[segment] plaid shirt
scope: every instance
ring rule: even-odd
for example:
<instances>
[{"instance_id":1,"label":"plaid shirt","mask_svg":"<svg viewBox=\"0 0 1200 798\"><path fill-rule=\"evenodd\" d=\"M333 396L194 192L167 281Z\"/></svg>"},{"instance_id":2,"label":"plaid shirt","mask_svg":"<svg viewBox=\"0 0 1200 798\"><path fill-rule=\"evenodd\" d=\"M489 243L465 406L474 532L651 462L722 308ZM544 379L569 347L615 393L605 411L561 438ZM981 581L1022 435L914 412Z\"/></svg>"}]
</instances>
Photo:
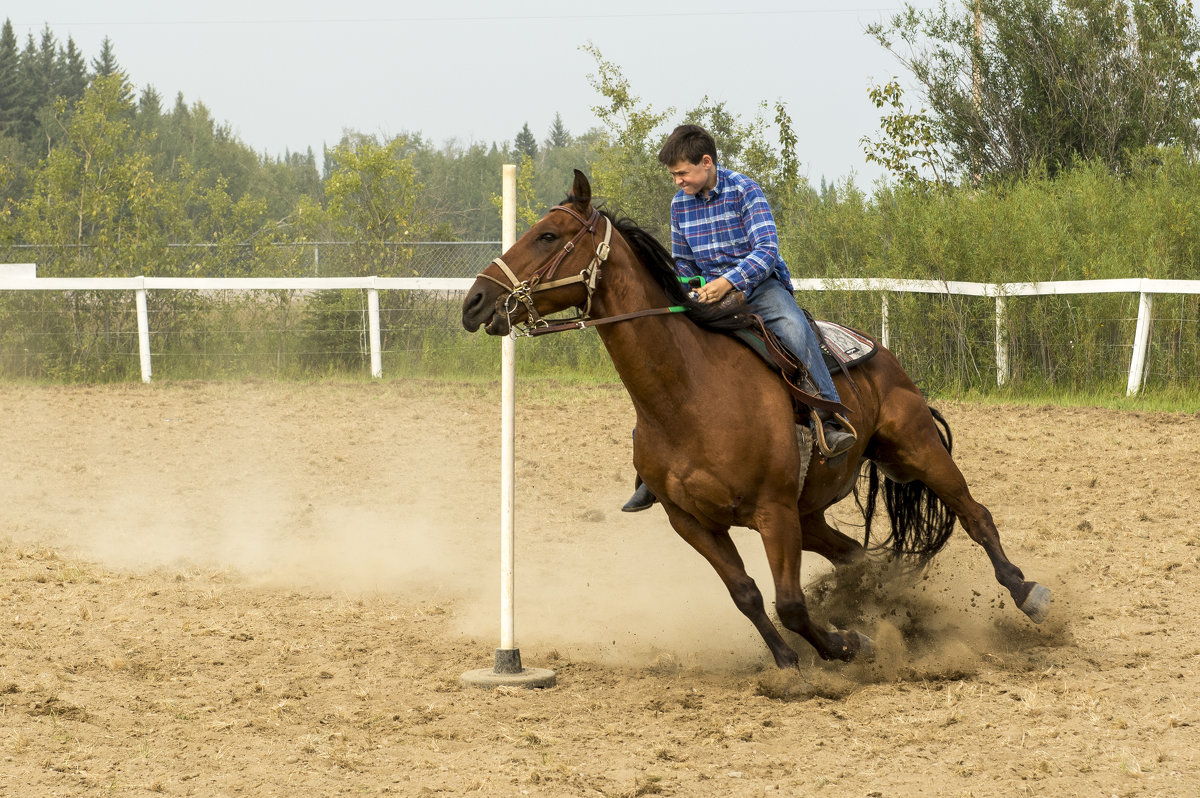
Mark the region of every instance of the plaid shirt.
<instances>
[{"instance_id":1,"label":"plaid shirt","mask_svg":"<svg viewBox=\"0 0 1200 798\"><path fill-rule=\"evenodd\" d=\"M704 199L678 191L671 203L671 228L672 252L678 274L684 277L703 276L710 281L723 276L737 289L747 294L767 277L774 275L791 291L792 285L789 270L780 255L777 231L770 207L760 186L750 178L719 166L717 183Z\"/></svg>"}]
</instances>

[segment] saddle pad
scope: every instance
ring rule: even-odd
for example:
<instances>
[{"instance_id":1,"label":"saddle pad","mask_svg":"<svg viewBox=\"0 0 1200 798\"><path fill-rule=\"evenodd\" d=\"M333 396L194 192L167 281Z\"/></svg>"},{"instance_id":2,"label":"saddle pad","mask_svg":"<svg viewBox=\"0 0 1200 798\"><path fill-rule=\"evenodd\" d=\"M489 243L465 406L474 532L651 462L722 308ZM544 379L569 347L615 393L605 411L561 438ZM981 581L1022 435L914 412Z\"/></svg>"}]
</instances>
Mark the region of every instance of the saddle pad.
<instances>
[{"instance_id":1,"label":"saddle pad","mask_svg":"<svg viewBox=\"0 0 1200 798\"><path fill-rule=\"evenodd\" d=\"M829 321L815 320L822 340L822 351L827 367L835 374L840 365L849 368L870 358L876 353L877 347L874 341L863 333Z\"/></svg>"}]
</instances>

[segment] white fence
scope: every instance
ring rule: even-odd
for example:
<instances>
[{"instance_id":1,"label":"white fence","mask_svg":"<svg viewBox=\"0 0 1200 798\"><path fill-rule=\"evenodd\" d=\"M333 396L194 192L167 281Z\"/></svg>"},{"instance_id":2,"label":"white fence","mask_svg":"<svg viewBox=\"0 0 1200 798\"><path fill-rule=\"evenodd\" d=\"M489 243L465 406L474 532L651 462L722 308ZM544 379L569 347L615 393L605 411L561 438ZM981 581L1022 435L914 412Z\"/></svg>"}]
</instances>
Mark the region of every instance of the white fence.
<instances>
[{"instance_id":1,"label":"white fence","mask_svg":"<svg viewBox=\"0 0 1200 798\"><path fill-rule=\"evenodd\" d=\"M1003 284L917 280L845 278L832 280L810 279L796 281L797 291L862 291L882 293L881 338L884 345L889 346L888 293L914 293L989 297L995 300L995 361L998 385L1005 384L1009 377L1005 303L1008 298L1023 296L1053 296L1106 293L1138 294L1139 306L1127 383L1127 394L1132 395L1141 389L1151 332L1154 296L1166 294L1200 294L1200 281L1164 280L1143 278ZM368 292L367 330L372 377L382 377L382 359L380 347L379 290L464 291L474 282L471 278L179 278L155 277L111 278L40 278L29 276L33 270L15 271L20 276L0 277L0 291L16 290L51 291L132 291L136 302L142 381L149 382L153 373L146 297L149 291L160 290L230 291L359 289Z\"/></svg>"}]
</instances>

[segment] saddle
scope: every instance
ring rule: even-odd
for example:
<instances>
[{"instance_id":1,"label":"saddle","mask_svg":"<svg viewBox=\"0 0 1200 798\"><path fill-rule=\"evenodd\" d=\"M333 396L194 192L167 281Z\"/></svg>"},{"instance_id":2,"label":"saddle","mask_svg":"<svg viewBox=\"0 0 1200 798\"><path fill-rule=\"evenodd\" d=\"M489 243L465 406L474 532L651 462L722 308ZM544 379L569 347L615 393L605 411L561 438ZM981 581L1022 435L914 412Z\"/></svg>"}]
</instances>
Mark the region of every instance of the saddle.
<instances>
[{"instance_id":1,"label":"saddle","mask_svg":"<svg viewBox=\"0 0 1200 798\"><path fill-rule=\"evenodd\" d=\"M807 419L811 411L822 410L843 415L849 411L843 404L823 399L806 367L765 325L759 316L751 314L751 326L730 332L780 374L792 394L797 419ZM849 370L873 357L878 352L877 343L864 333L833 322L815 319L805 310L805 315L819 343L825 364L831 373L840 371L853 381Z\"/></svg>"}]
</instances>

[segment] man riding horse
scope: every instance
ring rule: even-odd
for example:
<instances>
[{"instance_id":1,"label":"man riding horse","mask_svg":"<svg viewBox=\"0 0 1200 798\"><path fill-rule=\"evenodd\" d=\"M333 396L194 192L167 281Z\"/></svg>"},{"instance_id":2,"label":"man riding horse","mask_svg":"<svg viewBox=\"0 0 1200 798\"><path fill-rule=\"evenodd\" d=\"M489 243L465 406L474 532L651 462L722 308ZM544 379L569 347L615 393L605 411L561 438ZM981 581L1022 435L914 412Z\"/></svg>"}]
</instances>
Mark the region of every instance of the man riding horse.
<instances>
[{"instance_id":1,"label":"man riding horse","mask_svg":"<svg viewBox=\"0 0 1200 798\"><path fill-rule=\"evenodd\" d=\"M774 217L762 188L751 178L718 165L714 138L698 125L680 125L669 137L657 157L668 169L679 190L671 202L671 251L680 278L704 277L705 283L695 291L700 303L718 303L734 290L744 294L748 312L758 315L766 327L805 365L822 399L841 401L806 315L797 305L788 267L781 256ZM841 429L834 415L825 410L817 410L820 424L828 457L835 458L852 448L856 439L853 431ZM632 513L649 508L656 499L640 479L637 490L622 509ZM722 423L741 423L735 415L723 417ZM729 413L736 414L737 408L726 408Z\"/></svg>"}]
</instances>

